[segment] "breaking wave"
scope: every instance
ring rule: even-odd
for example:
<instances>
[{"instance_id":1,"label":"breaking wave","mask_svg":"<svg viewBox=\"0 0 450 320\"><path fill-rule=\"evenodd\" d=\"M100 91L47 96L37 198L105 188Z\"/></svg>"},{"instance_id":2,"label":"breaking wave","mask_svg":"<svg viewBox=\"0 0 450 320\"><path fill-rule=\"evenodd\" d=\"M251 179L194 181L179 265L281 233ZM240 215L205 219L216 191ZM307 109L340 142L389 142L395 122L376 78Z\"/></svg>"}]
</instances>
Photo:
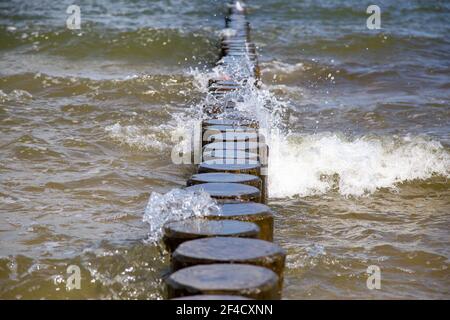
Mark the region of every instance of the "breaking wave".
<instances>
[{"instance_id":1,"label":"breaking wave","mask_svg":"<svg viewBox=\"0 0 450 320\"><path fill-rule=\"evenodd\" d=\"M337 191L344 196L359 196L372 193L381 188L394 188L401 183L418 179L422 180L431 179L435 174L450 178L450 155L439 142L421 137L377 137L365 136L358 138L350 139L336 133L282 137L272 144L269 165L269 191L271 197L282 197L298 195L305 196L323 194L331 190Z\"/></svg>"},{"instance_id":2,"label":"breaking wave","mask_svg":"<svg viewBox=\"0 0 450 320\"><path fill-rule=\"evenodd\" d=\"M302 135L290 132L286 124L290 102L277 98L264 84L261 89L254 88L253 81L248 81L240 91L229 94L228 101L233 101L239 113L259 120L270 149L269 166L269 195L273 197L306 196L322 194L335 190L344 196L360 196L372 193L381 188L395 188L402 183L414 180L427 180L436 175L450 177L450 154L441 143L424 136L391 136L379 137L367 135L360 137L346 137L339 132ZM200 90L207 91L207 80L224 73L219 66L209 72L192 71L192 74ZM303 64L297 64L290 72L303 68ZM285 65L279 65L278 68L284 69ZM234 74L228 70L227 74Z\"/></svg>"}]
</instances>

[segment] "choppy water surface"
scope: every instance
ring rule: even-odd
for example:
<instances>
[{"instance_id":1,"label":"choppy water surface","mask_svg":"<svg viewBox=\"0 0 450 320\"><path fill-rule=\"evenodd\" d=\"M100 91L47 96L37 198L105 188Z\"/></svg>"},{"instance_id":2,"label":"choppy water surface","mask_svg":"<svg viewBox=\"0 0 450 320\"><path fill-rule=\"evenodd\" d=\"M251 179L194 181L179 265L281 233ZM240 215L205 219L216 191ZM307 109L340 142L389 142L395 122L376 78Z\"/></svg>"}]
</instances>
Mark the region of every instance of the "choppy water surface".
<instances>
[{"instance_id":1,"label":"choppy water surface","mask_svg":"<svg viewBox=\"0 0 450 320\"><path fill-rule=\"evenodd\" d=\"M89 298L156 299L164 297L161 278L167 271L168 257L157 244L145 240L152 236L143 217L151 192L162 194L183 186L194 168L171 164L172 133L184 131L199 116L194 110L205 94L201 81L207 78L217 56L218 33L223 26L223 1L99 1L81 1L81 30L72 31L65 29L66 9L71 1L1 1L0 8L0 298ZM377 1L382 11L382 31L366 30L366 5L361 2L262 0L249 1L254 40L258 44L265 88L247 101L254 104L257 116L282 133L271 136L270 203L276 210L276 239L288 252L284 298L450 298L449 243L450 110L449 105L450 42L449 31L450 4L445 1ZM366 267L378 264L382 273L382 290L366 289ZM81 267L81 290L65 291L67 265ZM165 196L155 195L153 199L166 213L177 191ZM194 209L205 203L180 197ZM159 221L153 206L145 218ZM259 105L262 100L269 101L269 111Z\"/></svg>"}]
</instances>

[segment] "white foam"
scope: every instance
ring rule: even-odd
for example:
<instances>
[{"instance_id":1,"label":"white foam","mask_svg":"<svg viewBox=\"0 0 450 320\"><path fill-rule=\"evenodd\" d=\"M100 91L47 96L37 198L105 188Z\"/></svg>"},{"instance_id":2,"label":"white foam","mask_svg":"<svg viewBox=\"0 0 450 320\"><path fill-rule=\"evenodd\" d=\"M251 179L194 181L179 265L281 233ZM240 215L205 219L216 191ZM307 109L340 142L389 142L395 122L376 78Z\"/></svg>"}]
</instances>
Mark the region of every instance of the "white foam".
<instances>
[{"instance_id":1,"label":"white foam","mask_svg":"<svg viewBox=\"0 0 450 320\"><path fill-rule=\"evenodd\" d=\"M9 204L14 204L18 202L18 201L10 197L6 196L0 196L0 203Z\"/></svg>"},{"instance_id":2,"label":"white foam","mask_svg":"<svg viewBox=\"0 0 450 320\"><path fill-rule=\"evenodd\" d=\"M33 97L30 93L24 90L18 89L14 89L8 94L0 90L0 102L4 102L15 101L20 102L20 101L32 99Z\"/></svg>"},{"instance_id":3,"label":"white foam","mask_svg":"<svg viewBox=\"0 0 450 320\"><path fill-rule=\"evenodd\" d=\"M269 192L271 197L303 196L323 194L333 189L346 196L358 196L374 192L380 188L394 188L400 183L417 179L426 180L435 175L450 177L450 155L439 142L421 137L365 137L351 139L335 134L315 134L317 135L292 136L288 138L276 138L272 140L269 163Z\"/></svg>"},{"instance_id":4,"label":"white foam","mask_svg":"<svg viewBox=\"0 0 450 320\"><path fill-rule=\"evenodd\" d=\"M273 60L273 61L262 63L261 66L264 70L264 72L271 73L275 73L289 74L294 73L298 71L304 71L306 68L304 64L302 63L291 64L283 62L277 60Z\"/></svg>"},{"instance_id":5,"label":"white foam","mask_svg":"<svg viewBox=\"0 0 450 320\"><path fill-rule=\"evenodd\" d=\"M345 196L360 196L372 193L381 188L395 188L401 183L417 179L425 180L437 175L450 177L450 156L440 142L424 137L380 137L368 136L348 138L338 133L326 133L311 135L291 135L286 127L286 111L289 107L289 102L278 99L264 85L258 90L253 84L255 79L250 79L241 89L226 96L226 100L235 102L238 113L258 119L270 149L269 164L269 196L274 197L305 196L323 194L333 190ZM211 72L192 72L199 89L207 93L207 79L238 75L236 79L246 75L237 73L237 68L245 69L246 61L237 61L229 67L216 66ZM303 64L289 65L278 63L272 63L271 67L278 72L293 72L304 68Z\"/></svg>"},{"instance_id":6,"label":"white foam","mask_svg":"<svg viewBox=\"0 0 450 320\"><path fill-rule=\"evenodd\" d=\"M244 11L244 4L239 1L236 1L235 7L237 11L242 12Z\"/></svg>"},{"instance_id":7,"label":"white foam","mask_svg":"<svg viewBox=\"0 0 450 320\"><path fill-rule=\"evenodd\" d=\"M169 148L169 145L163 142L161 136L158 136L155 132L150 131L150 127L146 126L142 126L130 125L124 126L117 122L116 124L108 126L104 129L109 133L110 137L122 144L145 151L156 150L154 149L161 151L165 149Z\"/></svg>"},{"instance_id":8,"label":"white foam","mask_svg":"<svg viewBox=\"0 0 450 320\"><path fill-rule=\"evenodd\" d=\"M163 227L167 222L184 220L188 218L205 216L219 210L219 209L215 201L210 197L208 193L201 191L194 192L181 189L173 189L165 194L153 192L150 197L144 214L143 221L148 223L150 227L149 236L149 240L151 242L160 240L163 234Z\"/></svg>"}]
</instances>

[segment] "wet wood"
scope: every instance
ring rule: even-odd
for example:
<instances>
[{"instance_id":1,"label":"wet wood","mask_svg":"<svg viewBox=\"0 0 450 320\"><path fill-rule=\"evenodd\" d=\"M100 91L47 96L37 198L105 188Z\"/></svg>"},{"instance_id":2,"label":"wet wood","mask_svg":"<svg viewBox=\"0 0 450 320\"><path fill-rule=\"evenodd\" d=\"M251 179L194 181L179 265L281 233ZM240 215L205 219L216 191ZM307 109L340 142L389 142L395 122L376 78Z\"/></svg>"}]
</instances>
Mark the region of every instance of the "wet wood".
<instances>
[{"instance_id":1,"label":"wet wood","mask_svg":"<svg viewBox=\"0 0 450 320\"><path fill-rule=\"evenodd\" d=\"M204 151L202 155L204 161L210 161L211 163L222 164L241 164L239 163L248 164L259 164L258 160L259 158L258 154L254 153L250 153L245 151L239 150L225 150L212 150Z\"/></svg>"},{"instance_id":2,"label":"wet wood","mask_svg":"<svg viewBox=\"0 0 450 320\"><path fill-rule=\"evenodd\" d=\"M259 153L259 149L267 146L263 143L256 142L252 141L222 141L220 142L214 142L206 144L203 148L203 152L214 150L239 150L246 151L252 153Z\"/></svg>"},{"instance_id":3,"label":"wet wood","mask_svg":"<svg viewBox=\"0 0 450 320\"><path fill-rule=\"evenodd\" d=\"M253 130L251 131L241 131L237 132L233 130L227 130L227 131L210 135L207 138L207 142L227 142L225 141L234 142L259 142L263 137Z\"/></svg>"},{"instance_id":4,"label":"wet wood","mask_svg":"<svg viewBox=\"0 0 450 320\"><path fill-rule=\"evenodd\" d=\"M260 232L259 226L250 222L227 220L210 220L198 218L194 218L181 221L167 223L164 227L164 232L163 241L168 251L173 252L181 244L187 241L204 238L221 236L224 237L236 237L257 238Z\"/></svg>"},{"instance_id":5,"label":"wet wood","mask_svg":"<svg viewBox=\"0 0 450 320\"><path fill-rule=\"evenodd\" d=\"M261 167L259 163L255 164L216 164L213 159L209 161L205 161L200 164L198 168L198 172L201 173L219 172L238 173L255 175L260 177L260 171Z\"/></svg>"},{"instance_id":6,"label":"wet wood","mask_svg":"<svg viewBox=\"0 0 450 320\"><path fill-rule=\"evenodd\" d=\"M219 159L215 159L202 162L198 168L198 173L204 173L221 172L241 174L248 174L257 176L261 178L262 184L260 201L255 202L267 203L267 176L262 174L261 173L261 164L245 159L225 159L227 160Z\"/></svg>"},{"instance_id":7,"label":"wet wood","mask_svg":"<svg viewBox=\"0 0 450 320\"><path fill-rule=\"evenodd\" d=\"M280 299L280 293L278 287L278 277L272 270L254 265L234 264L212 264L210 265L199 265L182 269L170 275L166 280L168 297L173 298L199 294L208 295L237 295L255 299L269 300Z\"/></svg>"},{"instance_id":8,"label":"wet wood","mask_svg":"<svg viewBox=\"0 0 450 320\"><path fill-rule=\"evenodd\" d=\"M213 125L203 126L203 130L206 131L210 131L212 135L213 134L222 133L233 131L235 132L252 133L258 133L258 129L250 127L251 123L245 123L245 122L241 124L228 124L224 125L220 124Z\"/></svg>"},{"instance_id":9,"label":"wet wood","mask_svg":"<svg viewBox=\"0 0 450 320\"><path fill-rule=\"evenodd\" d=\"M230 263L247 264L261 266L270 269L277 274L280 280L280 291L281 289L286 254L283 249L274 243L262 240L232 237L215 237L211 238L206 238L189 241L182 243L173 253L171 261L171 267L173 272L190 266L203 264L226 263Z\"/></svg>"},{"instance_id":10,"label":"wet wood","mask_svg":"<svg viewBox=\"0 0 450 320\"><path fill-rule=\"evenodd\" d=\"M208 82L208 87L218 84L217 85L237 86L241 86L241 83L237 82L233 80L217 79L209 79Z\"/></svg>"},{"instance_id":11,"label":"wet wood","mask_svg":"<svg viewBox=\"0 0 450 320\"><path fill-rule=\"evenodd\" d=\"M260 233L258 238L269 241L273 241L274 219L272 210L267 206L261 203L247 202L243 203L239 202L229 203L221 204L219 212L214 212L204 218L208 219L215 220L229 219L248 222L252 222L258 225L260 229Z\"/></svg>"},{"instance_id":12,"label":"wet wood","mask_svg":"<svg viewBox=\"0 0 450 320\"><path fill-rule=\"evenodd\" d=\"M247 185L236 183L205 183L187 187L186 190L195 191L203 191L208 193L211 197L216 199L248 201L261 202L261 193L258 188Z\"/></svg>"},{"instance_id":13,"label":"wet wood","mask_svg":"<svg viewBox=\"0 0 450 320\"><path fill-rule=\"evenodd\" d=\"M208 89L209 92L214 93L226 93L238 90L241 87L237 86L233 86L219 85L213 85L215 86L210 86Z\"/></svg>"},{"instance_id":14,"label":"wet wood","mask_svg":"<svg viewBox=\"0 0 450 320\"><path fill-rule=\"evenodd\" d=\"M220 172L216 173L210 173L194 174L187 182L187 186L195 185L199 184L208 183L239 183L249 185L261 189L262 185L262 182L260 178L256 176L247 174L241 174L223 173Z\"/></svg>"},{"instance_id":15,"label":"wet wood","mask_svg":"<svg viewBox=\"0 0 450 320\"><path fill-rule=\"evenodd\" d=\"M203 127L202 134L202 138L204 143L208 142L210 140L210 136L222 134L223 135L229 135L230 133L243 134L254 135L258 135L258 137L262 137L259 134L257 129L251 128L246 126L242 126L216 125L211 125L213 126L209 126ZM261 141L263 142L266 140L262 139Z\"/></svg>"}]
</instances>

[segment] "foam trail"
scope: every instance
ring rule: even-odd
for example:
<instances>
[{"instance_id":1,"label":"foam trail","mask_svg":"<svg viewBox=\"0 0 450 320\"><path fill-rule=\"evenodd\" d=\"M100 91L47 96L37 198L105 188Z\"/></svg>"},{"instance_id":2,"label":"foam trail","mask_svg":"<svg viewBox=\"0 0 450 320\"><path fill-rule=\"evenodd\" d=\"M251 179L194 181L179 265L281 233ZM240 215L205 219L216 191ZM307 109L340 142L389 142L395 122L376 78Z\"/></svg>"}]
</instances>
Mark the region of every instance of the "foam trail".
<instances>
[{"instance_id":1,"label":"foam trail","mask_svg":"<svg viewBox=\"0 0 450 320\"><path fill-rule=\"evenodd\" d=\"M119 143L124 144L136 149L146 151L156 150L161 151L168 148L168 144L162 141L162 137L155 132L156 129L152 129L150 126L122 125L119 123L115 123L115 124L105 127L105 131L108 133L111 138L119 142Z\"/></svg>"}]
</instances>

